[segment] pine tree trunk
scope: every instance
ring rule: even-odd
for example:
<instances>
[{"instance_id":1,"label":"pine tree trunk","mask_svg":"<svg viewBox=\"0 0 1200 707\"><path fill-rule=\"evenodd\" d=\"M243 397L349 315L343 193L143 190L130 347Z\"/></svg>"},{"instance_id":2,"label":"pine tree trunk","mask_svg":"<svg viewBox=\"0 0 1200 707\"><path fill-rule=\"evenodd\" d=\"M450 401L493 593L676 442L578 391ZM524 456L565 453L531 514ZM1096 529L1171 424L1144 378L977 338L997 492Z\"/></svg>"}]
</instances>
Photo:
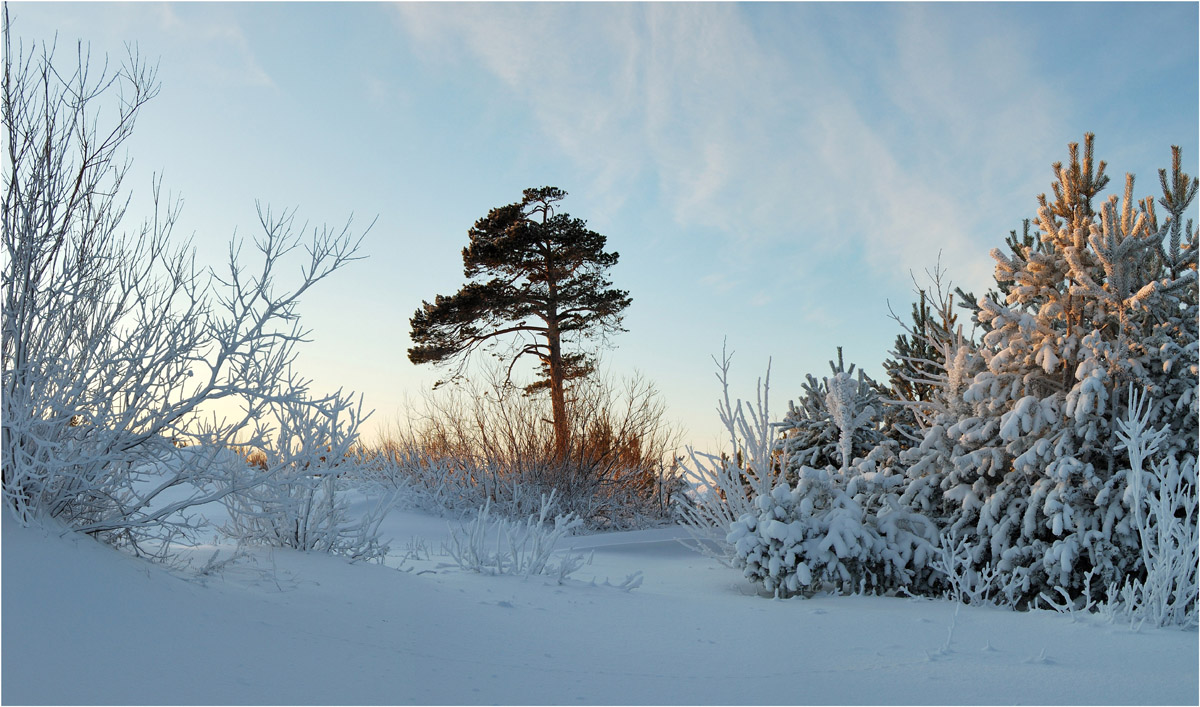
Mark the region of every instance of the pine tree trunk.
<instances>
[{"instance_id":1,"label":"pine tree trunk","mask_svg":"<svg viewBox=\"0 0 1200 707\"><path fill-rule=\"evenodd\" d=\"M552 248L547 248L544 255L545 259L547 294L547 307L549 316L546 321L547 327L547 343L549 351L549 368L552 411L552 422L554 430L554 463L561 468L566 459L568 439L568 428L565 398L565 373L563 366L559 326L558 297L558 283L556 278ZM542 211L542 224L545 225L548 217L548 211Z\"/></svg>"},{"instance_id":2,"label":"pine tree trunk","mask_svg":"<svg viewBox=\"0 0 1200 707\"><path fill-rule=\"evenodd\" d=\"M554 461L560 465L565 461L568 441L568 430L565 397L565 383L561 352L561 344L556 322L550 324L547 335L550 354L549 372L550 376L550 387L552 410L552 422L554 430Z\"/></svg>"}]
</instances>

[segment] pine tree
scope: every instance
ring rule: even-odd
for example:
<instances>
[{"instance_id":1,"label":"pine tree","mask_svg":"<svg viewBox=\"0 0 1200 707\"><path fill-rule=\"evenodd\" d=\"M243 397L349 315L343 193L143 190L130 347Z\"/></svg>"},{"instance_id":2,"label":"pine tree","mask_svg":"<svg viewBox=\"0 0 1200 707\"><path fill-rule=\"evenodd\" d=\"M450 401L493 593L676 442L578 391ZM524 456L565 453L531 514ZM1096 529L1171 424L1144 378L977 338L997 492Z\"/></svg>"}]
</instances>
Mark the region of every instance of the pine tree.
<instances>
[{"instance_id":1,"label":"pine tree","mask_svg":"<svg viewBox=\"0 0 1200 707\"><path fill-rule=\"evenodd\" d=\"M627 291L613 288L606 271L618 262L619 253L605 251L606 237L586 228L586 222L554 210L567 193L554 187L525 190L522 201L493 209L469 230L469 244L461 251L468 283L452 296L438 295L433 303L424 302L411 318L411 338L414 344L407 352L412 363L457 363L452 378L460 377L471 354L482 347L493 348L512 334L519 338L506 352L509 376L518 359L530 354L539 361L539 377L527 390L549 389L557 459L562 459L568 444L566 389L568 382L590 375L594 369L593 357L585 350L567 350L571 345L621 332L623 311L631 302Z\"/></svg>"},{"instance_id":2,"label":"pine tree","mask_svg":"<svg viewBox=\"0 0 1200 707\"><path fill-rule=\"evenodd\" d=\"M942 388L948 359L962 334L954 308L955 295L948 292L949 286L942 283L943 272L939 264L930 275L932 282L930 288L917 288L918 300L912 304L911 323L902 322L893 312L892 316L904 329L897 337L889 358L883 365L888 375L890 400L885 402L883 425L885 435L899 444L902 451L921 441L922 431L928 427L942 406Z\"/></svg>"},{"instance_id":3,"label":"pine tree","mask_svg":"<svg viewBox=\"0 0 1200 707\"><path fill-rule=\"evenodd\" d=\"M804 394L798 401L789 401L789 410L781 425L781 446L790 467L808 466L818 468L847 469L857 457L864 456L887 441L879 427L885 405L880 394L881 387L861 370L855 375L856 367L852 362L847 369L839 346L837 361L829 361L832 376L819 380L809 373L803 386ZM836 413L830 402L835 399L842 403ZM833 395L836 389L841 395Z\"/></svg>"},{"instance_id":4,"label":"pine tree","mask_svg":"<svg viewBox=\"0 0 1200 707\"><path fill-rule=\"evenodd\" d=\"M1107 182L1104 163L1095 164L1091 134L1087 135L1081 160L1078 145L1071 145L1069 165L1055 164L1054 200L1039 197L1038 240L1010 238L1007 253L994 248L997 288L977 301L976 322L984 332L977 350L959 350L961 371L948 361L947 379L969 382L906 460L910 480L904 501L923 510L940 510L953 540L970 544L974 569L993 566L1009 599L1025 605L1053 586L1080 593L1090 571L1101 575L1090 586L1100 588L1136 570L1138 558L1123 491L1128 484L1114 441L1115 421L1124 414L1122 392L1132 384L1154 396L1154 419L1177 429L1176 450L1196 450L1195 389L1195 231L1177 226L1195 185L1175 166L1164 203L1172 215L1162 229L1156 224L1153 200L1133 201L1133 178L1128 176L1123 201L1114 196L1096 207L1096 198ZM1160 245L1177 228L1180 245Z\"/></svg>"}]
</instances>

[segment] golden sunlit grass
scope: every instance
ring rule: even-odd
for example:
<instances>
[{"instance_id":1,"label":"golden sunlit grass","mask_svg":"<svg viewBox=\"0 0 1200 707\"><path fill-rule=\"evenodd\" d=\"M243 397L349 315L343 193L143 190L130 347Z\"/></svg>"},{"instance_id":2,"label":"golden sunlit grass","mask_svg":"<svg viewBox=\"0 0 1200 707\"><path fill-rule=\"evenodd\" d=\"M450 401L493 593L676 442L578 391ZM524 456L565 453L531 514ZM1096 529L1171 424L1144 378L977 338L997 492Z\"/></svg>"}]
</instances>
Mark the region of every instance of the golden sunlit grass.
<instances>
[{"instance_id":1,"label":"golden sunlit grass","mask_svg":"<svg viewBox=\"0 0 1200 707\"><path fill-rule=\"evenodd\" d=\"M488 383L471 383L426 394L421 407L409 409L407 420L394 422L374 443L357 448L363 460L384 461L393 472L404 475L411 484L430 492L459 494L449 503L481 504L490 500L503 514L522 515L555 488L561 510L577 513L594 527L624 527L636 519L666 518L670 511L670 498L678 483L673 456L680 435L665 419L664 405L652 384L638 376L620 386L600 379L579 382L571 389L569 443L563 457L556 457L554 435L545 394L528 394L493 375Z\"/></svg>"}]
</instances>

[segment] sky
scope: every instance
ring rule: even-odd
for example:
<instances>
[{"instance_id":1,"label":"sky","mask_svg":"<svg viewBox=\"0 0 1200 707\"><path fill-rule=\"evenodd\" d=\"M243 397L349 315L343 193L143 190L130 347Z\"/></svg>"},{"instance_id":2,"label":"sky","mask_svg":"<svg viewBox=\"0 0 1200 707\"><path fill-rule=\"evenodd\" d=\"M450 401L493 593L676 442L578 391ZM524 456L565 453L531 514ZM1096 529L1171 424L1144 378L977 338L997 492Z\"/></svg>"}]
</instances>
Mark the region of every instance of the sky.
<instances>
[{"instance_id":1,"label":"sky","mask_svg":"<svg viewBox=\"0 0 1200 707\"><path fill-rule=\"evenodd\" d=\"M907 319L914 288L940 260L949 280L978 295L987 290L994 263L987 253L1036 211L1037 196L1050 190L1053 162L1067 160L1067 144L1092 131L1118 194L1126 171L1137 175L1137 196L1157 195L1157 170L1170 165L1170 145L1182 146L1185 171L1196 175L1200 73L1198 3L580 3L355 3L14 3L9 4L16 39L58 42L58 59L70 63L81 39L96 60L123 58L128 43L157 65L162 92L144 109L129 143L132 230L155 173L184 206L175 232L192 237L201 261L219 267L233 237L250 238L257 228L256 203L297 211L297 222L369 230L357 261L308 292L298 309L313 338L297 361L317 391L358 391L375 414L363 428L367 440L403 417L444 371L408 362L409 319L423 301L454 293L464 283L461 256L469 228L492 208L520 200L524 188L554 185L569 192L562 208L605 236L621 257L610 278L634 300L602 364L615 379L639 373L656 385L685 443L715 450L723 438L715 407L721 393L712 356L733 350L731 395L751 399L770 361L772 416L781 417L807 375L825 376L838 349L876 379L899 330L888 306Z\"/></svg>"}]
</instances>

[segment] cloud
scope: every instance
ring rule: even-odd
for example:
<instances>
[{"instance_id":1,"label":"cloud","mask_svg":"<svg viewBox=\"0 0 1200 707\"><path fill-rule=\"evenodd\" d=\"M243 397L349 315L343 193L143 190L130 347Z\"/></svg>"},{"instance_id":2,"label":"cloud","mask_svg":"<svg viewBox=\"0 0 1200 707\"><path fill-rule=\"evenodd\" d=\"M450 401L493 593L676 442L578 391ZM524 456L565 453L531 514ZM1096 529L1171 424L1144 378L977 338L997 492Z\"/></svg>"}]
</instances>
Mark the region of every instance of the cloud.
<instances>
[{"instance_id":1,"label":"cloud","mask_svg":"<svg viewBox=\"0 0 1200 707\"><path fill-rule=\"evenodd\" d=\"M643 162L644 142L637 115L640 110L637 28L631 17L640 11L631 6L579 7L550 4L533 5L489 3L480 5L404 4L396 6L397 23L423 54L436 61L456 66L469 61L476 62L505 86L514 97L527 105L555 148L579 164L600 190L612 192Z\"/></svg>"},{"instance_id":2,"label":"cloud","mask_svg":"<svg viewBox=\"0 0 1200 707\"><path fill-rule=\"evenodd\" d=\"M557 149L593 178L588 191L608 192L619 202L621 190L649 176L679 227L718 229L748 269L781 250L815 257L798 258L801 278L832 258L849 259L902 285L941 256L954 278L970 286L985 282L992 269L985 252L1018 223L1022 213L995 213L988 204L1009 208L1016 193L1031 211L1030 154L1040 166L1057 135L1061 114L1022 51L1021 27L990 11L914 7L829 9L801 5L763 9L726 4L572 5L402 5L397 8L397 23L430 61L481 66L523 103ZM858 22L866 11L876 22Z\"/></svg>"},{"instance_id":3,"label":"cloud","mask_svg":"<svg viewBox=\"0 0 1200 707\"><path fill-rule=\"evenodd\" d=\"M230 86L239 86L276 89L276 84L260 62L237 18L224 12L211 12L205 7L160 5L160 30L174 43L178 43L188 49L179 55L187 57L194 70L215 83Z\"/></svg>"}]
</instances>

